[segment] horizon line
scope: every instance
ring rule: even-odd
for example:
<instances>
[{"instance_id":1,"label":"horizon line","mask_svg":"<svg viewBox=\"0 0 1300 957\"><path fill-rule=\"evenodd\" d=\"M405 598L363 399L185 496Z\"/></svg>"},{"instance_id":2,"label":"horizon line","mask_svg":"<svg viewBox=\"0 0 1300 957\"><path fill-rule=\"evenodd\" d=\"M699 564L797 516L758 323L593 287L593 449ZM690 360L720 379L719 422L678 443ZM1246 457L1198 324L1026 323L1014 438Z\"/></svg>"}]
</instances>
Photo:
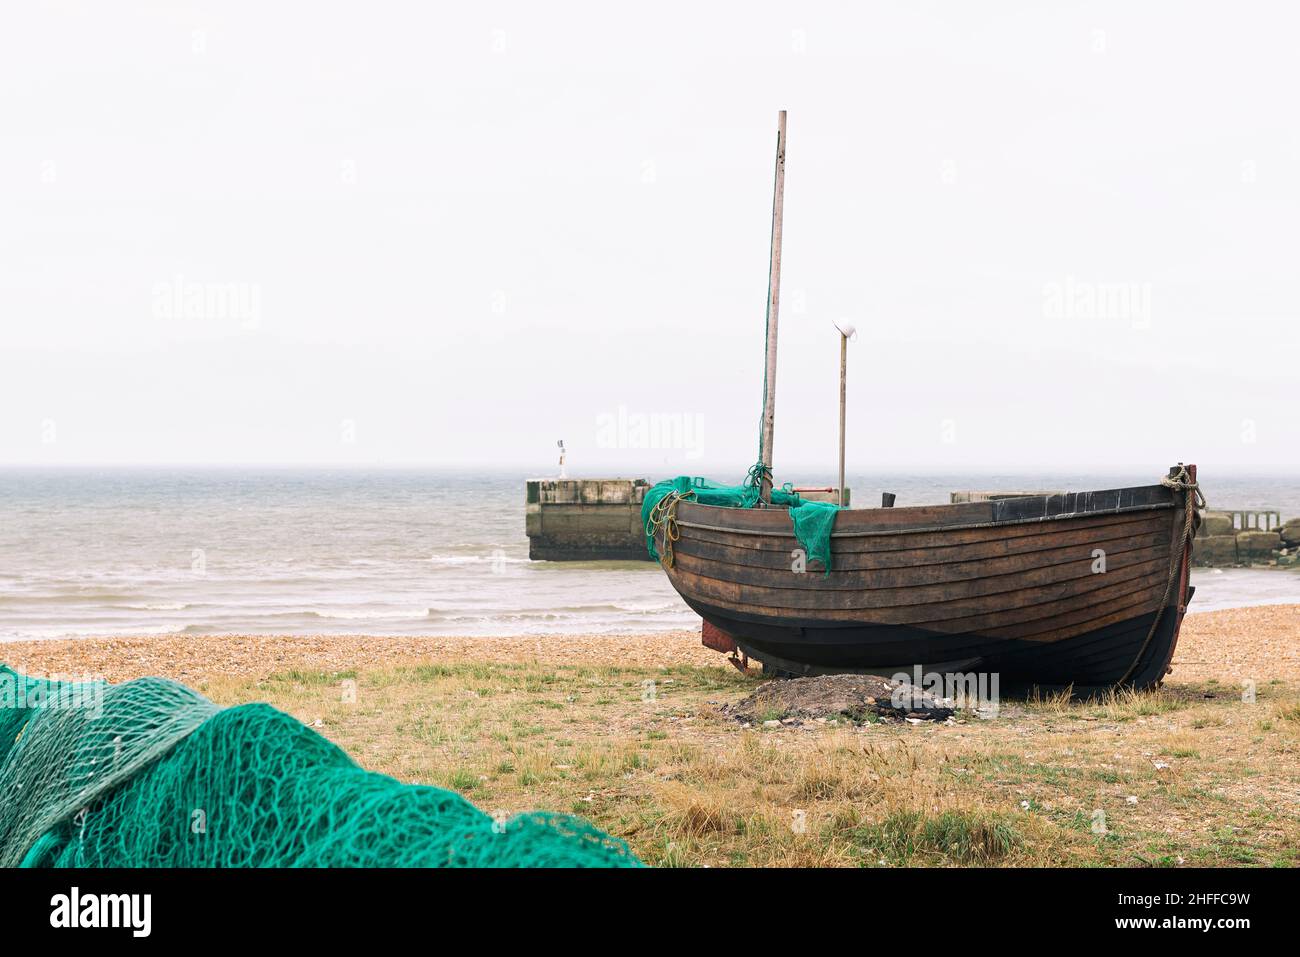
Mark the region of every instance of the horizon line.
<instances>
[{"instance_id":1,"label":"horizon line","mask_svg":"<svg viewBox=\"0 0 1300 957\"><path fill-rule=\"evenodd\" d=\"M254 469L403 470L424 469L517 471L538 473L538 477L558 477L557 466L539 466L535 463L410 460L379 462L335 461L183 461L154 460L129 462L101 461L41 462L37 461L0 462L0 470L57 469ZM912 463L904 463L880 467L846 466L846 474L896 474L902 472L945 474L972 472L1010 473L1015 472L1096 474L1119 471L1149 471L1153 466L1138 463L1074 464L1057 463L1045 465L973 463L959 466ZM613 474L634 472L672 472L676 474L701 474L701 470L686 467L684 463L669 465L640 462L611 467L569 468L570 478L609 477ZM1300 467L1300 463L1232 463L1208 461L1195 463L1201 470L1280 471ZM802 463L777 468L778 472L811 472L832 474L838 469L833 465ZM725 472L744 470L745 466L721 461L712 471Z\"/></svg>"}]
</instances>

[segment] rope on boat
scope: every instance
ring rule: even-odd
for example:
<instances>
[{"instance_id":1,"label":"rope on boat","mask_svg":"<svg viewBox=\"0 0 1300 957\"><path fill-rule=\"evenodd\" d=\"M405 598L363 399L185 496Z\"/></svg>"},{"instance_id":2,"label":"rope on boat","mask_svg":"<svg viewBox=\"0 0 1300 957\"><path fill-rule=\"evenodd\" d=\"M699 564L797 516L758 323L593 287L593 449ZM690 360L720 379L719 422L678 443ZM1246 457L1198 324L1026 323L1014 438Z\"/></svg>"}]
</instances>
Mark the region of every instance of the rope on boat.
<instances>
[{"instance_id":1,"label":"rope on boat","mask_svg":"<svg viewBox=\"0 0 1300 957\"><path fill-rule=\"evenodd\" d=\"M673 544L680 536L680 530L677 523L676 514L677 505L683 500L695 498L695 492L682 493L674 490L666 494L652 509L646 524L645 531L648 537L661 538L660 557L661 564L666 568L672 568L674 564Z\"/></svg>"},{"instance_id":2,"label":"rope on boat","mask_svg":"<svg viewBox=\"0 0 1300 957\"><path fill-rule=\"evenodd\" d=\"M659 558L665 569L674 567L673 543L681 537L676 515L677 507L681 501L694 501L699 498L695 490L679 491L675 489L666 494L652 507L644 527L645 534L652 540L662 539ZM772 470L759 461L750 468L741 487L744 493L740 500L740 508L761 507L760 492L763 481L772 482ZM786 483L782 490L797 499L791 483ZM709 487L704 479L696 478L693 483L702 487Z\"/></svg>"},{"instance_id":3,"label":"rope on boat","mask_svg":"<svg viewBox=\"0 0 1300 957\"><path fill-rule=\"evenodd\" d=\"M765 479L768 483L773 483L773 476L772 469L765 465L761 460L750 467L743 485L749 487L759 488Z\"/></svg>"},{"instance_id":4,"label":"rope on boat","mask_svg":"<svg viewBox=\"0 0 1300 957\"><path fill-rule=\"evenodd\" d=\"M1137 669L1157 631L1168 603L1186 551L1194 536L1194 523L1196 510L1206 508L1206 501L1198 483L1192 481L1185 467L1180 464L1177 474L1160 478L1160 485L1184 493L1184 509L1185 517L1183 534L1177 545L1171 549L1171 567L1164 594L1148 634L1134 660L1116 685L1121 685L1128 681Z\"/></svg>"}]
</instances>

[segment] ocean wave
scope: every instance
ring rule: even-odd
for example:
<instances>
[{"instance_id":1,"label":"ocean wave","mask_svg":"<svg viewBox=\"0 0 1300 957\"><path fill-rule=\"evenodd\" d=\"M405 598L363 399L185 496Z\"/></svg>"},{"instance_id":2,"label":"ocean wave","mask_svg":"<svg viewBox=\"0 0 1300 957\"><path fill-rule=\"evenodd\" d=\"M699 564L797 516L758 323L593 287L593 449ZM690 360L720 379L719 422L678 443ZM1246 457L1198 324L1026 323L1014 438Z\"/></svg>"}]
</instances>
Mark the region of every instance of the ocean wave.
<instances>
[{"instance_id":1,"label":"ocean wave","mask_svg":"<svg viewBox=\"0 0 1300 957\"><path fill-rule=\"evenodd\" d=\"M351 620L415 620L429 618L433 611L427 607L422 609L402 610L331 610L309 609L302 613L324 619Z\"/></svg>"},{"instance_id":2,"label":"ocean wave","mask_svg":"<svg viewBox=\"0 0 1300 957\"><path fill-rule=\"evenodd\" d=\"M185 629L178 629L172 626L149 626L106 627L102 625L93 626L17 629L0 633L0 643L75 638L100 637L125 637L163 635L184 633Z\"/></svg>"},{"instance_id":3,"label":"ocean wave","mask_svg":"<svg viewBox=\"0 0 1300 957\"><path fill-rule=\"evenodd\" d=\"M47 602L55 604L83 605L88 604L106 606L111 606L115 603L124 603L139 599L138 593L127 591L80 591L73 593L56 589L47 593L34 592L21 596L22 600L30 602Z\"/></svg>"},{"instance_id":4,"label":"ocean wave","mask_svg":"<svg viewBox=\"0 0 1300 957\"><path fill-rule=\"evenodd\" d=\"M526 565L530 563L530 559L523 557L512 557L504 555L433 555L427 560L434 564L456 566L482 564L519 564Z\"/></svg>"},{"instance_id":5,"label":"ocean wave","mask_svg":"<svg viewBox=\"0 0 1300 957\"><path fill-rule=\"evenodd\" d=\"M510 549L516 548L521 549L526 549L528 544L515 541L510 542L457 542L439 545L440 548L459 550L470 550L481 553L483 550Z\"/></svg>"}]
</instances>

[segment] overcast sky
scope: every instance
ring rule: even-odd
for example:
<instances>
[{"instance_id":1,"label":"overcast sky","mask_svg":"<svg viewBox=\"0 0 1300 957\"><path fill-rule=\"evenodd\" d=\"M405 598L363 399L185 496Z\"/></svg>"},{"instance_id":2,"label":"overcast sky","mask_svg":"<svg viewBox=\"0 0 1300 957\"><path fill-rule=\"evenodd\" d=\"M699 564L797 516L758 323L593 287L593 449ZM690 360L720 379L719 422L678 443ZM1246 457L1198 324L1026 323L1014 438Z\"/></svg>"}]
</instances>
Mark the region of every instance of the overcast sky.
<instances>
[{"instance_id":1,"label":"overcast sky","mask_svg":"<svg viewBox=\"0 0 1300 957\"><path fill-rule=\"evenodd\" d=\"M5 4L0 27L0 463L304 463L516 465L548 471L563 437L572 473L688 471L731 479L756 457L776 111L790 110L776 451L777 472L835 465L839 318L857 325L849 366L849 468L1161 469L1179 460L1248 468L1300 464L1300 60L1294 48L1300 17L1293 4L1090 3L590 4L207 3Z\"/></svg>"}]
</instances>

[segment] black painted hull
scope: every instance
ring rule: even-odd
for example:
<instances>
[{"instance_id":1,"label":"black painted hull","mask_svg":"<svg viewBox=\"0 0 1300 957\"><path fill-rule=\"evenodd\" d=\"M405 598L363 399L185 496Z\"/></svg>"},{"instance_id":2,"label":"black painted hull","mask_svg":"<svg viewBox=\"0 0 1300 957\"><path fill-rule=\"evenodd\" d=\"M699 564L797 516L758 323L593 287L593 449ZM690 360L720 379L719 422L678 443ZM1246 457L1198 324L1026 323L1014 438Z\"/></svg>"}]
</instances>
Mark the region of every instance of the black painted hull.
<instances>
[{"instance_id":1,"label":"black painted hull","mask_svg":"<svg viewBox=\"0 0 1300 957\"><path fill-rule=\"evenodd\" d=\"M1104 626L1047 646L1035 641L992 638L977 634L946 635L904 625L870 625L801 628L741 619L710 606L687 601L695 611L715 627L737 637L738 648L776 674L799 676L856 672L892 675L903 672L910 676L918 666L923 672L997 673L1002 686L1073 686L1080 691L1115 686L1132 667L1129 685L1143 688L1158 683L1167 671L1181 619L1175 606L1166 609L1149 643L1154 612Z\"/></svg>"}]
</instances>

